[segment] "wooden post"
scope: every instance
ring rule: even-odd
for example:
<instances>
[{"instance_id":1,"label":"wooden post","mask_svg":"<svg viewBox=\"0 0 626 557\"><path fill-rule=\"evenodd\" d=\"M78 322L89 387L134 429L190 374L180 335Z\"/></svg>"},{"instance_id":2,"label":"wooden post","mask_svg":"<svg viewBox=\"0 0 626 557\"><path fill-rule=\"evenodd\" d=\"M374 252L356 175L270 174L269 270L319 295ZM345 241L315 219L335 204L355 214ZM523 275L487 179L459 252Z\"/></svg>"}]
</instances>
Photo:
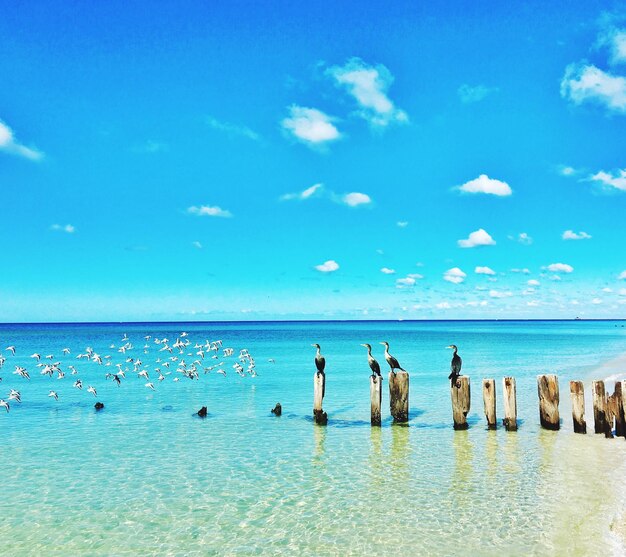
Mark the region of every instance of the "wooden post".
<instances>
[{"instance_id":1,"label":"wooden post","mask_svg":"<svg viewBox=\"0 0 626 557\"><path fill-rule=\"evenodd\" d=\"M327 413L323 411L322 405L325 392L325 373L316 372L314 375L314 401L313 414L315 423L321 425L326 425L328 420Z\"/></svg>"},{"instance_id":2,"label":"wooden post","mask_svg":"<svg viewBox=\"0 0 626 557\"><path fill-rule=\"evenodd\" d=\"M572 409L573 425L575 433L579 433L586 434L585 408L584 391L583 381L570 381L570 389Z\"/></svg>"},{"instance_id":3,"label":"wooden post","mask_svg":"<svg viewBox=\"0 0 626 557\"><path fill-rule=\"evenodd\" d=\"M496 416L496 400L495 379L483 379L483 391L484 409L488 427L488 429L497 429Z\"/></svg>"},{"instance_id":4,"label":"wooden post","mask_svg":"<svg viewBox=\"0 0 626 557\"><path fill-rule=\"evenodd\" d=\"M452 384L450 388L452 404L454 427L455 430L464 430L469 428L466 418L470 408L471 399L470 392L470 381L468 376L459 376L454 384Z\"/></svg>"},{"instance_id":5,"label":"wooden post","mask_svg":"<svg viewBox=\"0 0 626 557\"><path fill-rule=\"evenodd\" d=\"M617 381L615 385L615 390L613 396L615 400L615 405L614 409L615 415L615 435L619 437L626 437L626 423L623 392L624 382Z\"/></svg>"},{"instance_id":6,"label":"wooden post","mask_svg":"<svg viewBox=\"0 0 626 557\"><path fill-rule=\"evenodd\" d=\"M389 372L390 412L395 422L402 423L408 422L409 416L409 374L404 371L395 372Z\"/></svg>"},{"instance_id":7,"label":"wooden post","mask_svg":"<svg viewBox=\"0 0 626 557\"><path fill-rule=\"evenodd\" d=\"M604 381L593 381L592 384L593 404L594 416L594 430L596 434L605 433L607 428L606 413L606 397Z\"/></svg>"},{"instance_id":8,"label":"wooden post","mask_svg":"<svg viewBox=\"0 0 626 557\"><path fill-rule=\"evenodd\" d=\"M370 377L370 393L371 415L371 425L376 426L381 426L381 415L382 393L382 376L372 375Z\"/></svg>"},{"instance_id":9,"label":"wooden post","mask_svg":"<svg viewBox=\"0 0 626 557\"><path fill-rule=\"evenodd\" d=\"M560 426L559 413L558 404L559 406L559 394L558 377L555 375L541 375L537 377L540 415L541 426L546 429L551 430L559 430Z\"/></svg>"},{"instance_id":10,"label":"wooden post","mask_svg":"<svg viewBox=\"0 0 626 557\"><path fill-rule=\"evenodd\" d=\"M505 415L503 423L507 431L517 431L517 417L516 394L516 385L514 377L504 377L503 380L504 402L504 409Z\"/></svg>"}]
</instances>

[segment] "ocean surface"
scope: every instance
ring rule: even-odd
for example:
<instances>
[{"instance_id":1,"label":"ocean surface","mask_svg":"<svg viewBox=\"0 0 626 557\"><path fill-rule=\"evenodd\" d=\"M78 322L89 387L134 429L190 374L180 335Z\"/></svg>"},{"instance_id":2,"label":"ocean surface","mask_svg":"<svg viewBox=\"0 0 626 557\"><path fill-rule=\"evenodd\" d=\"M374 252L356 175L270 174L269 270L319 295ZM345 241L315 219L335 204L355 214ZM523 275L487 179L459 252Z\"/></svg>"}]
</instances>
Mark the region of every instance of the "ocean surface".
<instances>
[{"instance_id":1,"label":"ocean surface","mask_svg":"<svg viewBox=\"0 0 626 557\"><path fill-rule=\"evenodd\" d=\"M624 555L626 441L593 434L593 413L588 398L586 436L572 433L568 380L597 378L593 372L626 353L626 329L620 321L570 322L336 322L0 325L0 348L6 360L0 372L0 397L7 400L11 388L21 391L22 404L10 399L10 413L0 408L2 495L0 502L0 546L2 555L517 555ZM485 377L496 378L498 419L502 419L501 378L509 374L517 379L519 431L486 430L480 382ZM410 373L410 423L405 426L391 424L382 340L390 342L390 351ZM469 431L453 431L448 377L452 343L457 345L473 388ZM557 372L560 381L562 431L542 431L539 426L536 375ZM384 373L382 428L369 425L369 370L363 343L370 343ZM314 343L319 343L326 360L328 427L312 423ZM198 379L190 379L175 370L183 358L189 367L206 341L223 341L218 352L208 350L198 367ZM58 362L66 377L43 375L32 353L40 353L42 364ZM247 372L249 360L243 361L243 377L233 368L243 348L254 358L256 377ZM191 343L182 350L160 351L165 337L170 347L178 338ZM120 386L104 375L127 369ZM30 381L14 374L16 364L29 370ZM148 380L134 372L136 360L148 373ZM275 418L270 411L280 401L284 415ZM194 415L202 405L209 407L206 419ZM100 354L103 364L77 355ZM96 413L94 402L101 401L106 408ZM233 348L233 356L224 357L224 348ZM84 389L72 387L80 377ZM15 345L16 355L4 349ZM56 390L58 401L47 395Z\"/></svg>"}]
</instances>

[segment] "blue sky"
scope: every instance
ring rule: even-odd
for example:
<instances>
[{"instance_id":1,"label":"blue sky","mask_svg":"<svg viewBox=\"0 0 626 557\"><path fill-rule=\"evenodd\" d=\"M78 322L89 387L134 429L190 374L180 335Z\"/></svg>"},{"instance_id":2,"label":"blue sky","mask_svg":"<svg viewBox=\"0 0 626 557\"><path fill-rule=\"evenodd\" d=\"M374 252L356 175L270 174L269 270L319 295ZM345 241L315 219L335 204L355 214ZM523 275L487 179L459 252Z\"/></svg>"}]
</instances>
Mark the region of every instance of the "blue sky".
<instances>
[{"instance_id":1,"label":"blue sky","mask_svg":"<svg viewBox=\"0 0 626 557\"><path fill-rule=\"evenodd\" d=\"M398 2L376 5L351 2L231 2L224 6L177 2L112 2L102 3L37 2L27 10L0 6L0 188L2 192L0 300L0 321L362 318L399 319L624 317L626 310L626 10L611 2Z\"/></svg>"}]
</instances>

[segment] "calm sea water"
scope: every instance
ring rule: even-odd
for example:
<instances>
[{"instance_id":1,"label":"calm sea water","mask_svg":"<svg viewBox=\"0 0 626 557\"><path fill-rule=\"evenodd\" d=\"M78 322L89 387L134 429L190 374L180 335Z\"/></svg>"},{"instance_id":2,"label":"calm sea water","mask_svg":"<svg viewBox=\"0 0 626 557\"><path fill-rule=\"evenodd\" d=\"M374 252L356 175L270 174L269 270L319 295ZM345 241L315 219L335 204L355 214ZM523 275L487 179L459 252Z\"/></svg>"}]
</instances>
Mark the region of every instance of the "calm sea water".
<instances>
[{"instance_id":1,"label":"calm sea water","mask_svg":"<svg viewBox=\"0 0 626 557\"><path fill-rule=\"evenodd\" d=\"M9 414L0 407L2 491L0 506L0 546L4 555L365 555L433 555L622 554L626 504L623 483L626 448L625 440L572 434L567 380L588 379L599 364L626 352L626 328L616 322L309 322L293 323L0 325L0 347L7 359L1 371L0 396L6 398L11 387L21 390L23 404L12 402ZM411 376L409 427L391 425L385 381L382 428L369 427L369 370L362 342L370 342L384 370L383 339ZM227 376L210 372L193 381L173 372L162 381L156 379L157 358L169 358L152 339L167 337L172 342L185 330L192 345L177 357L195 360L194 343L220 339L235 355L221 360ZM480 387L482 377L496 377L499 420L502 416L501 377L517 377L519 432L485 430ZM473 387L469 431L452 430L448 374L451 342L457 345ZM536 374L548 372L560 374L562 430L558 433L539 429ZM314 342L320 343L327 362L327 385L324 406L329 415L328 428L311 423ZM146 380L129 371L119 388L104 376L118 363L132 371L126 357L141 358L157 390L145 388ZM67 374L64 379L41 376L31 353L52 354ZM257 377L239 377L232 367L241 348L247 348L256 361ZM112 366L75 358L89 346ZM135 347L124 355L117 351L125 333ZM30 382L12 373L18 364L29 369ZM275 418L269 411L277 401L283 405L283 417ZM192 415L205 404L210 412L205 420ZM81 392L71 386L79 376L85 385ZM105 410L95 413L95 400L104 402ZM97 398L86 392L87 384L97 388ZM57 390L59 401L47 396L50 389ZM592 432L592 412L588 405L587 420ZM152 337L144 354L144 334ZM15 345L15 357L3 348ZM205 366L217 364L208 354Z\"/></svg>"}]
</instances>

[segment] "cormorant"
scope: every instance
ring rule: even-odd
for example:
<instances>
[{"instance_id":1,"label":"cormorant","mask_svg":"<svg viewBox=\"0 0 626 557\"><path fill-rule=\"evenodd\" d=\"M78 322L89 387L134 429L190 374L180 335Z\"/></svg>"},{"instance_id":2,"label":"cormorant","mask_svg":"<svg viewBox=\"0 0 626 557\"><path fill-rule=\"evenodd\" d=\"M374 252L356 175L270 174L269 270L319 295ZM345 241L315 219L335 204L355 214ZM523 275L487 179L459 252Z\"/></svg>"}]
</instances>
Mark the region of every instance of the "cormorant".
<instances>
[{"instance_id":1,"label":"cormorant","mask_svg":"<svg viewBox=\"0 0 626 557\"><path fill-rule=\"evenodd\" d=\"M317 370L318 373L324 374L325 364L325 358L321 355L320 346L319 344L312 344L312 346L317 348L317 352L315 358L315 363Z\"/></svg>"},{"instance_id":2,"label":"cormorant","mask_svg":"<svg viewBox=\"0 0 626 557\"><path fill-rule=\"evenodd\" d=\"M389 344L386 342L381 342L380 344L385 345L385 359L390 367L392 372L395 374L395 369L398 369L402 371L406 371L400 365L397 359L389 353Z\"/></svg>"},{"instance_id":3,"label":"cormorant","mask_svg":"<svg viewBox=\"0 0 626 557\"><path fill-rule=\"evenodd\" d=\"M451 362L451 372L448 378L451 380L451 386L454 386L457 380L460 375L462 364L462 360L458 353L458 349L456 345L451 345L446 348L454 350L454 353Z\"/></svg>"},{"instance_id":4,"label":"cormorant","mask_svg":"<svg viewBox=\"0 0 626 557\"><path fill-rule=\"evenodd\" d=\"M365 344L361 344L361 346L366 347L368 351L368 362L369 366L372 371L372 375L375 376L381 377L380 367L376 359L373 358L371 351L371 345L366 343Z\"/></svg>"}]
</instances>

